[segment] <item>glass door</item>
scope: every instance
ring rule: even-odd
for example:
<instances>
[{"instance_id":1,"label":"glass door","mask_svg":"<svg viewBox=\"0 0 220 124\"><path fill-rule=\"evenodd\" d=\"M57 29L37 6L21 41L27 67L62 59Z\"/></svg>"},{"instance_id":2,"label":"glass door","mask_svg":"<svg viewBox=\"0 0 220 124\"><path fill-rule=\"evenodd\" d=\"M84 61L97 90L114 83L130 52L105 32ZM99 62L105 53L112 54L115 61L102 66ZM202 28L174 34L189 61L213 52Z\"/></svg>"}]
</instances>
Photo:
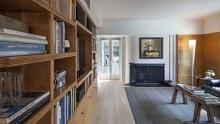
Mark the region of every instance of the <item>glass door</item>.
<instances>
[{"instance_id":1,"label":"glass door","mask_svg":"<svg viewBox=\"0 0 220 124\"><path fill-rule=\"evenodd\" d=\"M101 80L120 80L120 72L121 67L120 65L121 61L120 56L120 38L104 38L106 39L101 39L101 56L102 60L101 65L100 76Z\"/></svg>"}]
</instances>

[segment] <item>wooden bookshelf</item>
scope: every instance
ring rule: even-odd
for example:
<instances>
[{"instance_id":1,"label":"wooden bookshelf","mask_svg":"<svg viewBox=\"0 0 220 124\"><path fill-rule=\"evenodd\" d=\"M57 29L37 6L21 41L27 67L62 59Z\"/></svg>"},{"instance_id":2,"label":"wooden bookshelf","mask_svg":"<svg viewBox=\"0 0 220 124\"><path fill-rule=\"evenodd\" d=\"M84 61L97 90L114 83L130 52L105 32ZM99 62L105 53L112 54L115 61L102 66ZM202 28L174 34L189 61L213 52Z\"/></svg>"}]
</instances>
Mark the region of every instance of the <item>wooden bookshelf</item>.
<instances>
[{"instance_id":1,"label":"wooden bookshelf","mask_svg":"<svg viewBox=\"0 0 220 124\"><path fill-rule=\"evenodd\" d=\"M81 0L68 0L69 13L65 14L59 11L57 3L57 0L0 0L0 14L20 21L28 25L30 31L25 33L32 33L38 35L46 36L48 42L46 54L34 55L19 56L5 57L0 58L0 71L18 71L24 73L24 82L23 86L25 91L50 91L50 101L29 117L24 123L29 124L55 124L54 107L59 100L72 89L76 89L85 82L85 93L89 89L91 84L96 78L96 66L92 64L92 60L97 53L93 50L93 39L96 39L96 35L95 33L96 27L94 22L88 12L80 1ZM70 47L68 51L64 53L55 53L55 21L61 21L65 23L66 29L66 36L70 43ZM77 80L77 59L78 55L77 50L77 36L86 41L85 42L85 65L86 73ZM66 79L66 83L63 87L56 91L54 84L55 72L58 69L66 70L67 74ZM83 23L77 21L76 12L77 5L79 6L85 14L83 18L84 19ZM82 103L76 103L76 96L74 102L75 107L74 107L77 111L77 105ZM69 121L69 123L74 124L72 120L75 114L74 113L72 117Z\"/></svg>"}]
</instances>

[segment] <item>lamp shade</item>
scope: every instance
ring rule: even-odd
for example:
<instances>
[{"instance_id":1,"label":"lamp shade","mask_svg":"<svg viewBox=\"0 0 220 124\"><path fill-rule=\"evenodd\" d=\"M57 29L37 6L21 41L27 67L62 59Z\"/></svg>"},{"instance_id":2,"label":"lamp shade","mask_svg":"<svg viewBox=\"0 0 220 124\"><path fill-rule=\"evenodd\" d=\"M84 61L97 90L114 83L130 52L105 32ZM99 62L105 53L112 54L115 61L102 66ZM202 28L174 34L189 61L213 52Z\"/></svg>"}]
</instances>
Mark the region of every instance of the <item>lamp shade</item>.
<instances>
[{"instance_id":1,"label":"lamp shade","mask_svg":"<svg viewBox=\"0 0 220 124\"><path fill-rule=\"evenodd\" d=\"M196 40L189 40L189 46L190 48L194 48L196 45Z\"/></svg>"}]
</instances>

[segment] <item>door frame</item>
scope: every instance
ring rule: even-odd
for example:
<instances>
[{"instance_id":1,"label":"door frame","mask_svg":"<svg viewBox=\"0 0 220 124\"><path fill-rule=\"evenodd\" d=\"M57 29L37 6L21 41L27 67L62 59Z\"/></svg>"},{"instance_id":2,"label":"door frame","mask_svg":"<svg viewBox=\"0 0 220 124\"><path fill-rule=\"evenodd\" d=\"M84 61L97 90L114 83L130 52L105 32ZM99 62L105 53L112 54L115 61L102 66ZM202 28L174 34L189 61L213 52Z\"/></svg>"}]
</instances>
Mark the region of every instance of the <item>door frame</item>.
<instances>
[{"instance_id":1,"label":"door frame","mask_svg":"<svg viewBox=\"0 0 220 124\"><path fill-rule=\"evenodd\" d=\"M102 79L101 72L102 71L98 71L100 72L100 80L122 80L122 45L121 47L122 43L122 38L118 37L103 37L101 38L100 39L100 51L99 49L100 55L100 69L102 69L103 62L102 59L103 51L102 53L103 49L102 51L103 40L109 40L109 49L110 47L109 53L110 51L109 56L110 54L109 61L109 78ZM119 78L120 79L113 79L112 74L112 40L119 40L119 76L118 74Z\"/></svg>"}]
</instances>

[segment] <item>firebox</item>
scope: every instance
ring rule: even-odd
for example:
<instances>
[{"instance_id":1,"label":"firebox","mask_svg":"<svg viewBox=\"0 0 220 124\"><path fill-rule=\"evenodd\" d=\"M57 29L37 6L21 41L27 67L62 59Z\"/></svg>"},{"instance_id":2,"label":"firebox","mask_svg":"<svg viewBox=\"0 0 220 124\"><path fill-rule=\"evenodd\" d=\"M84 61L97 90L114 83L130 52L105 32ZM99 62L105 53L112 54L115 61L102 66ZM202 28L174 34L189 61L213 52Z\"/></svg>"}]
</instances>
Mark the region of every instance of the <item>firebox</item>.
<instances>
[{"instance_id":1,"label":"firebox","mask_svg":"<svg viewBox=\"0 0 220 124\"><path fill-rule=\"evenodd\" d=\"M165 81L164 80L164 68L165 64L144 64L134 63L130 63L130 85L139 86L160 86L161 82Z\"/></svg>"}]
</instances>

